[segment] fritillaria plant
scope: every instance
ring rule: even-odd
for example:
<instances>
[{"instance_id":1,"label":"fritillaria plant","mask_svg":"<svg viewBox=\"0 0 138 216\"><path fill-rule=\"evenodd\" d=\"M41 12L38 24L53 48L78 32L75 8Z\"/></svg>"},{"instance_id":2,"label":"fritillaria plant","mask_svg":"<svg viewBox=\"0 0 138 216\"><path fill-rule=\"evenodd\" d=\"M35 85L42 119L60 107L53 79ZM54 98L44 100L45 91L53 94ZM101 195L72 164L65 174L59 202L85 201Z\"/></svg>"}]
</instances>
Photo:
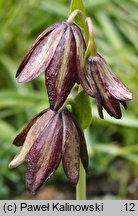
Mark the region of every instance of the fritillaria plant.
<instances>
[{"instance_id":1,"label":"fritillaria plant","mask_svg":"<svg viewBox=\"0 0 138 216\"><path fill-rule=\"evenodd\" d=\"M76 186L78 182L77 191L77 199L85 199L85 171L88 171L88 156L85 138L82 130L86 128L91 124L91 108L89 96L95 99L100 117L104 119L103 112L103 108L113 117L118 119L122 116L120 107L120 103L127 109L126 101L131 100L132 95L127 88L115 75L103 57L98 54L94 38L93 25L90 17L86 18L83 10L84 8L82 1L72 0L72 12L66 21L52 25L39 35L23 59L18 69L16 76L18 82L27 82L32 80L39 76L42 72L45 72L45 82L48 94L50 107L35 116L22 130L17 136L13 142L17 146L22 146L21 149L9 165L10 168L14 168L20 165L26 160L28 161L28 167L26 175L26 184L29 191L36 192L41 186L57 169L62 160L64 171L71 184ZM75 84L78 85L79 92L75 99L68 100L68 96ZM86 116L78 113L77 107L82 106L87 103L83 112L90 114L85 124L83 123ZM69 111L68 107L69 102L72 107ZM76 100L78 104L76 106Z\"/></svg>"}]
</instances>

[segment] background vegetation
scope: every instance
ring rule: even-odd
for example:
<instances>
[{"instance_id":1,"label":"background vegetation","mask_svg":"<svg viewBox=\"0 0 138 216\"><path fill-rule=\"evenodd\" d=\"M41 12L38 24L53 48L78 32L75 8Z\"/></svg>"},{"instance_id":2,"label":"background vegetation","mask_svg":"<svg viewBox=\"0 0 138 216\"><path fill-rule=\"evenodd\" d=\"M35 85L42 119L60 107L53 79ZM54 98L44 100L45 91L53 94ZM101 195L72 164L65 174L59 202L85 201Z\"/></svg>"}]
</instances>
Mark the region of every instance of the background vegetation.
<instances>
[{"instance_id":1,"label":"background vegetation","mask_svg":"<svg viewBox=\"0 0 138 216\"><path fill-rule=\"evenodd\" d=\"M120 79L126 84L133 94L134 99L128 105L128 111L124 112L122 120L116 120L105 114L105 120L100 120L97 114L95 104L92 100L93 120L90 128L85 132L88 145L90 160L90 170L87 178L88 184L89 198L98 197L99 199L107 197L124 199L125 198L138 199L138 93L138 61L137 57L138 51L138 18L137 14L138 8L138 0L84 0L87 14L92 17L95 31L96 42L98 47L99 53L104 56ZM0 199L7 199L19 197L25 193L26 196L24 179L26 164L14 170L8 170L8 164L18 150L19 149L12 145L12 140L25 123L35 114L39 111L48 106L48 101L45 94L44 73L34 81L24 84L17 84L15 78L15 74L21 60L32 43L39 33L52 24L66 19L69 12L70 1L62 0L1 0L0 3ZM45 188L45 193L47 193L49 185L54 185L54 191L56 191L55 185L67 184L70 191L75 191L68 184L60 167L55 177L51 178ZM74 198L74 193L68 191L66 196L55 198ZM43 195L43 198L54 198ZM62 186L61 189L64 195L64 189Z\"/></svg>"}]
</instances>

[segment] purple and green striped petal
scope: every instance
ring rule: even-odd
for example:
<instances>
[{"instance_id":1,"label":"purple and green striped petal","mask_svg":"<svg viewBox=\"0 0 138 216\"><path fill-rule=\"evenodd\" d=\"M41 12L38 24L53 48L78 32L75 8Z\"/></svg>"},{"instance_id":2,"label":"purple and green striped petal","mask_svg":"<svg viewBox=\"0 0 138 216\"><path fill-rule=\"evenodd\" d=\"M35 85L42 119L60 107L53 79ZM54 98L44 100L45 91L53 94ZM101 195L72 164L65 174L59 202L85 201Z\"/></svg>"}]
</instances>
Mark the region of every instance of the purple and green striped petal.
<instances>
[{"instance_id":1,"label":"purple and green striped petal","mask_svg":"<svg viewBox=\"0 0 138 216\"><path fill-rule=\"evenodd\" d=\"M13 142L13 144L17 146L21 146L23 145L26 138L27 134L31 128L35 123L43 114L47 112L47 110L44 110L38 114L31 119L28 124L25 125L21 131L16 137Z\"/></svg>"},{"instance_id":2,"label":"purple and green striped petal","mask_svg":"<svg viewBox=\"0 0 138 216\"><path fill-rule=\"evenodd\" d=\"M104 107L109 114L114 117L118 119L120 119L122 115L121 114L120 104L118 100L112 96L108 90L107 90L103 79L101 79L100 72L102 72L98 70L97 64L90 60L94 58L92 58L87 61L87 72L89 77L89 81L93 84L95 84L92 86L95 86L96 90L97 90L95 98L98 106L98 109L100 117L103 118L102 107Z\"/></svg>"},{"instance_id":3,"label":"purple and green striped petal","mask_svg":"<svg viewBox=\"0 0 138 216\"><path fill-rule=\"evenodd\" d=\"M47 29L46 32L42 33L33 45L32 47L26 55L18 69L16 77L18 82L27 82L34 79L38 76L44 71L45 71L49 64L54 54L59 42L67 27L66 23L61 23L59 24L54 26Z\"/></svg>"},{"instance_id":4,"label":"purple and green striped petal","mask_svg":"<svg viewBox=\"0 0 138 216\"><path fill-rule=\"evenodd\" d=\"M32 192L36 192L46 179L47 179L54 173L57 168L59 164L61 159L62 139L62 120L60 114L61 113L57 113L51 120L49 124L43 129L43 132L38 135L37 139L35 139L34 143L28 155L28 160L29 166L26 175L26 182L28 190Z\"/></svg>"},{"instance_id":5,"label":"purple and green striped petal","mask_svg":"<svg viewBox=\"0 0 138 216\"><path fill-rule=\"evenodd\" d=\"M21 149L20 151L10 163L9 166L9 168L14 168L18 166L24 162L27 158L29 152L34 144L34 143L37 139L39 137L43 134L43 130L47 127L48 127L50 123L52 118L55 114L55 112L51 110L49 110L40 117L39 118L31 128L27 134L24 144Z\"/></svg>"},{"instance_id":6,"label":"purple and green striped petal","mask_svg":"<svg viewBox=\"0 0 138 216\"><path fill-rule=\"evenodd\" d=\"M72 185L76 185L78 181L79 175L80 154L80 137L77 129L76 126L73 121L71 114L66 110L62 112L63 126L63 135L62 154L62 160L63 166L65 173L69 180Z\"/></svg>"},{"instance_id":7,"label":"purple and green striped petal","mask_svg":"<svg viewBox=\"0 0 138 216\"><path fill-rule=\"evenodd\" d=\"M76 57L77 71L78 79L83 88L90 96L94 97L94 93L89 84L86 76L85 69L84 60L84 56L86 48L84 39L83 38L82 34L78 27L75 25L71 26L75 40L76 46Z\"/></svg>"},{"instance_id":8,"label":"purple and green striped petal","mask_svg":"<svg viewBox=\"0 0 138 216\"><path fill-rule=\"evenodd\" d=\"M60 40L54 55L49 66L48 67L46 71L46 85L47 87L50 104L50 108L54 110L58 110L63 104L69 94L77 79L77 76L76 71L77 71L75 63L74 65L74 60L76 56L76 50L74 38L70 27L69 25L65 32L62 36L61 40Z\"/></svg>"},{"instance_id":9,"label":"purple and green striped petal","mask_svg":"<svg viewBox=\"0 0 138 216\"><path fill-rule=\"evenodd\" d=\"M105 88L110 94L111 95L118 100L123 101L130 100L132 99L132 95L128 89L115 75L112 71L110 67L103 58L99 55L96 56L91 59L93 66L94 64L96 68L97 66L97 71L99 71L98 75L99 79L98 78L97 83L101 81L103 84ZM96 75L94 72L94 77L96 80Z\"/></svg>"}]
</instances>

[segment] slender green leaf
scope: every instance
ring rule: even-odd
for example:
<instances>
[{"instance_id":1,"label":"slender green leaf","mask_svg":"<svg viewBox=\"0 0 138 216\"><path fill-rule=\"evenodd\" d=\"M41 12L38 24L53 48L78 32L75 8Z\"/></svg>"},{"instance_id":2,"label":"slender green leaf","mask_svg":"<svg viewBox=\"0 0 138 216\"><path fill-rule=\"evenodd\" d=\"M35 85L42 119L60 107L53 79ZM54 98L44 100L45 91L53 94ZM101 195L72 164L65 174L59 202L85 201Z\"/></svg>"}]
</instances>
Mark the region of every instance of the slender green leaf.
<instances>
[{"instance_id":1,"label":"slender green leaf","mask_svg":"<svg viewBox=\"0 0 138 216\"><path fill-rule=\"evenodd\" d=\"M73 113L83 129L86 129L90 125L92 120L91 107L89 98L87 94L83 91L81 91L76 97L72 105L72 109Z\"/></svg>"},{"instance_id":2,"label":"slender green leaf","mask_svg":"<svg viewBox=\"0 0 138 216\"><path fill-rule=\"evenodd\" d=\"M131 161L137 164L138 164L138 155L136 154L129 154L124 156L126 159Z\"/></svg>"},{"instance_id":3,"label":"slender green leaf","mask_svg":"<svg viewBox=\"0 0 138 216\"><path fill-rule=\"evenodd\" d=\"M52 0L50 1L41 0L43 1L40 1L40 4L36 6L38 7L42 10L43 10L51 14L55 14L54 15L56 14L61 16L66 17L68 13L68 10L66 6L65 5L58 2Z\"/></svg>"},{"instance_id":4,"label":"slender green leaf","mask_svg":"<svg viewBox=\"0 0 138 216\"><path fill-rule=\"evenodd\" d=\"M15 131L13 127L5 121L1 120L0 121L0 141L6 140L7 141L13 139L15 135Z\"/></svg>"},{"instance_id":5,"label":"slender green leaf","mask_svg":"<svg viewBox=\"0 0 138 216\"><path fill-rule=\"evenodd\" d=\"M78 14L75 18L74 20L76 23L77 24L81 27L85 29L85 24L84 26L85 18L85 10L84 5L82 0L72 0L71 5L71 12L73 12L73 11L78 9L79 10L83 13L82 14Z\"/></svg>"},{"instance_id":6,"label":"slender green leaf","mask_svg":"<svg viewBox=\"0 0 138 216\"><path fill-rule=\"evenodd\" d=\"M118 120L118 119L113 118L109 116L105 110L104 113L104 120L99 118L98 112L96 107L94 105L93 108L93 118L95 118L95 120L102 124L103 124L107 123L105 122L114 124L127 127L138 128L138 119L133 116L127 115L129 114L123 113L123 114L122 118Z\"/></svg>"},{"instance_id":7,"label":"slender green leaf","mask_svg":"<svg viewBox=\"0 0 138 216\"><path fill-rule=\"evenodd\" d=\"M71 12L77 9L78 9L85 13L85 8L82 0L72 0L71 3Z\"/></svg>"},{"instance_id":8,"label":"slender green leaf","mask_svg":"<svg viewBox=\"0 0 138 216\"><path fill-rule=\"evenodd\" d=\"M31 106L31 107L35 105L33 104L40 106L44 103L46 107L48 104L48 102L46 96L41 93L42 94L38 93L23 93L21 94L17 92L13 91L1 91L0 94L0 109L10 107L18 107L24 109Z\"/></svg>"},{"instance_id":9,"label":"slender green leaf","mask_svg":"<svg viewBox=\"0 0 138 216\"><path fill-rule=\"evenodd\" d=\"M93 145L93 148L95 151L99 151L105 153L112 154L118 156L122 156L134 153L136 153L134 154L138 153L138 146L137 144L130 146L122 147L118 147L117 145L110 143L110 145L108 144L101 144L97 143Z\"/></svg>"},{"instance_id":10,"label":"slender green leaf","mask_svg":"<svg viewBox=\"0 0 138 216\"><path fill-rule=\"evenodd\" d=\"M107 40L109 40L109 44L110 42L114 47L114 48L119 50L123 48L124 44L122 43L124 43L118 31L115 27L110 18L111 17L108 17L105 13L101 11L102 12L98 11L96 15L99 22L101 26L101 31L103 31L106 36Z\"/></svg>"}]
</instances>

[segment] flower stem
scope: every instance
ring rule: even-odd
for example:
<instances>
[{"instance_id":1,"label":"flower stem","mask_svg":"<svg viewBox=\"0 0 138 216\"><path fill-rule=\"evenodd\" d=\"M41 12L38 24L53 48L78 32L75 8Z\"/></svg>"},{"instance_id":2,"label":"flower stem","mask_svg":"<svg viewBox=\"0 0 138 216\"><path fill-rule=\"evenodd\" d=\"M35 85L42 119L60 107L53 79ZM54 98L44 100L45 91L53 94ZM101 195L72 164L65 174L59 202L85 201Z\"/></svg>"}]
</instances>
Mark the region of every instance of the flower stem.
<instances>
[{"instance_id":1,"label":"flower stem","mask_svg":"<svg viewBox=\"0 0 138 216\"><path fill-rule=\"evenodd\" d=\"M77 9L73 11L69 16L67 20L67 23L72 24L76 16L78 15L82 18L83 24L85 21L85 17L83 13L83 12L78 9Z\"/></svg>"},{"instance_id":2,"label":"flower stem","mask_svg":"<svg viewBox=\"0 0 138 216\"><path fill-rule=\"evenodd\" d=\"M89 34L89 45L88 46L90 47L91 55L94 56L97 54L96 45L95 46L94 36L93 25L92 21L90 17L87 17L86 19L86 23Z\"/></svg>"},{"instance_id":3,"label":"flower stem","mask_svg":"<svg viewBox=\"0 0 138 216\"><path fill-rule=\"evenodd\" d=\"M86 200L86 174L82 164L80 160L80 172L79 179L76 190L76 200Z\"/></svg>"},{"instance_id":4,"label":"flower stem","mask_svg":"<svg viewBox=\"0 0 138 216\"><path fill-rule=\"evenodd\" d=\"M76 200L86 200L86 173L82 163L80 159L79 178L79 179L76 189ZM82 86L80 85L78 85L78 95L82 90Z\"/></svg>"}]
</instances>

